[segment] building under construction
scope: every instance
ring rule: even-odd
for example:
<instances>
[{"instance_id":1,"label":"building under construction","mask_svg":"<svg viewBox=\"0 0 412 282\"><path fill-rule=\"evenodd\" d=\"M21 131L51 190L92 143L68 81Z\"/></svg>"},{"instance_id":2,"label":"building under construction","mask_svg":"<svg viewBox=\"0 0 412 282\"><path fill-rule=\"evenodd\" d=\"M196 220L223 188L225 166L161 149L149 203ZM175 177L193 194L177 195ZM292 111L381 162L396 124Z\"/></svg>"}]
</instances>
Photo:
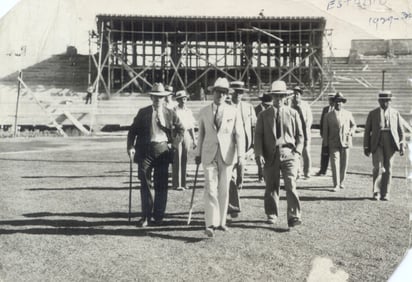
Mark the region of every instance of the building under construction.
<instances>
[{"instance_id":1,"label":"building under construction","mask_svg":"<svg viewBox=\"0 0 412 282\"><path fill-rule=\"evenodd\" d=\"M275 79L283 79L291 85L301 85L312 91L322 85L322 42L326 22L324 18L312 17L280 17L181 17L147 16L97 15L98 38L100 47L99 58L95 62L103 79L99 79L108 93L118 93L124 91L147 92L153 83L159 81L173 86L177 89L186 89L191 93L196 93L200 88L212 85L217 77L226 77L231 80L243 80L251 91L258 91L265 88Z\"/></svg>"}]
</instances>

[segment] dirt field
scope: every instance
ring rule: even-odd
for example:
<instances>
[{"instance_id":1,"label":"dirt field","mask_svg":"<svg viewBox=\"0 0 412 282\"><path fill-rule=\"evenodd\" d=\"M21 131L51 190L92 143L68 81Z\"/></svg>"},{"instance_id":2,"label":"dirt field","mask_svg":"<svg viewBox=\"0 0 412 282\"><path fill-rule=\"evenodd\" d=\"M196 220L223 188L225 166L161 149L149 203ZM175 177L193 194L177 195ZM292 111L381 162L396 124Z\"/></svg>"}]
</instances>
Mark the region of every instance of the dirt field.
<instances>
[{"instance_id":1,"label":"dirt field","mask_svg":"<svg viewBox=\"0 0 412 282\"><path fill-rule=\"evenodd\" d=\"M330 176L299 180L298 187L302 204L303 225L291 231L287 228L285 195L283 190L279 220L274 226L266 225L263 204L263 184L257 183L256 169L252 160L247 168L245 188L241 191L242 211L240 217L230 222L230 232L217 232L215 239L205 237L201 197L203 192L201 188L196 191L194 217L190 226L185 225L192 190L182 191L169 190L166 225L157 227L137 228L134 223L139 217L140 199L137 181L133 193L133 224L127 223L129 164L125 149L125 135L117 137L77 138L0 139L0 168L2 173L0 195L0 281L252 281L346 281L386 281L391 275L409 247L410 234L409 217L412 202L405 170L406 158L396 157L392 194L390 202L375 202L371 200L371 159L363 156L359 138L351 152L349 170L345 189L335 193L331 192L332 181ZM313 172L317 171L319 160L319 139L314 139L312 152ZM193 157L188 180L193 184L194 172ZM200 173L200 185L204 176Z\"/></svg>"}]
</instances>

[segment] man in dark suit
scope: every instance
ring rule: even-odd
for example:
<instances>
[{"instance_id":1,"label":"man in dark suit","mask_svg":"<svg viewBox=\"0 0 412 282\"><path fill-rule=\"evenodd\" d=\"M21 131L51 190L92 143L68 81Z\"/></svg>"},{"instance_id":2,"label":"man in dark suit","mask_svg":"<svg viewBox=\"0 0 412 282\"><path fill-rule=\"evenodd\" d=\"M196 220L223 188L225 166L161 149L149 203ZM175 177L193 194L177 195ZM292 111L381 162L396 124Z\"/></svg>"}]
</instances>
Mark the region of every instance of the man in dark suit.
<instances>
[{"instance_id":1,"label":"man in dark suit","mask_svg":"<svg viewBox=\"0 0 412 282\"><path fill-rule=\"evenodd\" d=\"M329 154L328 147L324 146L321 147L320 169L316 174L316 176L322 176L326 175L329 161ZM320 134L322 138L323 130L324 118L326 114L334 110L334 101L333 99L335 95L335 93L328 93L328 101L329 105L323 108L322 113L320 119Z\"/></svg>"},{"instance_id":2,"label":"man in dark suit","mask_svg":"<svg viewBox=\"0 0 412 282\"><path fill-rule=\"evenodd\" d=\"M302 152L304 140L301 122L298 112L290 107L284 105L284 101L290 93L286 88L286 82L278 80L273 82L269 93L273 98L273 106L262 112L258 116L255 134L255 157L258 162L264 166L264 176L266 184L264 199L264 206L267 217L267 222L273 225L278 216L279 210L280 170L282 172L286 193L288 226L291 227L301 224L301 212L300 203L296 187L296 181L301 152Z\"/></svg>"},{"instance_id":3,"label":"man in dark suit","mask_svg":"<svg viewBox=\"0 0 412 282\"><path fill-rule=\"evenodd\" d=\"M264 93L260 95L259 98L261 101L261 103L255 107L256 118L259 114L259 113L263 111L272 106L272 97L269 95L265 93ZM257 162L256 162L258 169L258 180L259 182L263 182L263 166Z\"/></svg>"},{"instance_id":4,"label":"man in dark suit","mask_svg":"<svg viewBox=\"0 0 412 282\"><path fill-rule=\"evenodd\" d=\"M364 139L364 155L369 156L372 152L373 174L373 199L378 200L389 201L389 196L392 174L392 166L395 152L399 151L401 157L404 153L404 147L405 137L401 117L398 111L390 107L392 96L391 91L380 91L378 98L380 106L369 113L367 119L365 126Z\"/></svg>"},{"instance_id":5,"label":"man in dark suit","mask_svg":"<svg viewBox=\"0 0 412 282\"><path fill-rule=\"evenodd\" d=\"M160 83L155 83L150 94L152 105L146 107L139 110L129 130L127 138L127 150L130 158L133 158L138 165L138 177L141 183L141 195L142 217L138 224L139 226L144 227L148 225L152 217L155 225L160 225L163 220L165 212L167 200L168 176L168 168L169 164L173 159L173 153L182 139L184 134L184 127L174 111L169 109L164 106L164 97L171 93L164 90L164 86ZM150 190L153 186L155 193L154 202ZM152 169L153 171L153 184L152 181Z\"/></svg>"}]
</instances>

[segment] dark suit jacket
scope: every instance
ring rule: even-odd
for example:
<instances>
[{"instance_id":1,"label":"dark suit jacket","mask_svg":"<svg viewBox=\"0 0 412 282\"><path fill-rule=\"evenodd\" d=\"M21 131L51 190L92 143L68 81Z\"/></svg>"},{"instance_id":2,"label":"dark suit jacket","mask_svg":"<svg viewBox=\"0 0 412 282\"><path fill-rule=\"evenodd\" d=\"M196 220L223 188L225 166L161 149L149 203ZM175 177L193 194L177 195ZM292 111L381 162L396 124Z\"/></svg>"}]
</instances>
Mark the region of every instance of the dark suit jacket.
<instances>
[{"instance_id":1,"label":"dark suit jacket","mask_svg":"<svg viewBox=\"0 0 412 282\"><path fill-rule=\"evenodd\" d=\"M364 139L364 148L370 152L374 153L378 146L380 137L381 129L381 121L380 106L369 113L367 119L365 126ZM400 150L400 144L404 143L405 139L404 130L402 124L401 117L398 111L390 107L389 125L390 123L390 132L393 139L396 150Z\"/></svg>"},{"instance_id":2,"label":"dark suit jacket","mask_svg":"<svg viewBox=\"0 0 412 282\"><path fill-rule=\"evenodd\" d=\"M134 159L135 162L138 162L144 159L149 148L151 140L151 128L152 122L153 106L151 105L146 107L139 110L129 130L127 138L127 149L134 147L136 151ZM163 106L163 113L165 122L165 126L170 133L170 142L175 149L178 145L182 139L184 134L184 128L181 122L174 111L167 108Z\"/></svg>"},{"instance_id":3,"label":"dark suit jacket","mask_svg":"<svg viewBox=\"0 0 412 282\"><path fill-rule=\"evenodd\" d=\"M344 109L340 109L340 119L338 119L338 115L336 109L326 114L323 126L323 146L327 146L331 148L338 148L340 147L345 148L352 147L352 136L354 135L356 128L356 124L354 119L352 113Z\"/></svg>"},{"instance_id":4,"label":"dark suit jacket","mask_svg":"<svg viewBox=\"0 0 412 282\"><path fill-rule=\"evenodd\" d=\"M321 116L320 119L320 134L322 137L323 132L323 128L324 120L325 115L328 113L330 105L329 107L329 105L325 107L322 110Z\"/></svg>"},{"instance_id":5,"label":"dark suit jacket","mask_svg":"<svg viewBox=\"0 0 412 282\"><path fill-rule=\"evenodd\" d=\"M276 144L276 128L274 120L277 112L276 107L271 107L266 110L262 111L258 116L255 133L255 144L254 148L255 152L255 156L263 156L267 164L270 165L275 159L275 154L277 149ZM295 150L300 153L302 152L304 139L303 132L299 115L297 111L286 106L284 107L283 126L284 136L286 143L293 145Z\"/></svg>"}]
</instances>

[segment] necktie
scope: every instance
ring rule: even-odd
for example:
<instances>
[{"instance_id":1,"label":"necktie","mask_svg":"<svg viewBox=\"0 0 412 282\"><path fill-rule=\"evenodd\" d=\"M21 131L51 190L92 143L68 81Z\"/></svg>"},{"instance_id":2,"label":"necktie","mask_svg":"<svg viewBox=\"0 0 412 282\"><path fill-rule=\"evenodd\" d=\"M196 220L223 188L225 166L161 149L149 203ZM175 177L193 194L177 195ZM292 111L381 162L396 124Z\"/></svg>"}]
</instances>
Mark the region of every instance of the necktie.
<instances>
[{"instance_id":1,"label":"necktie","mask_svg":"<svg viewBox=\"0 0 412 282\"><path fill-rule=\"evenodd\" d=\"M280 114L279 116L280 109L277 110L276 121L276 137L279 139L281 136L281 127Z\"/></svg>"},{"instance_id":2,"label":"necktie","mask_svg":"<svg viewBox=\"0 0 412 282\"><path fill-rule=\"evenodd\" d=\"M219 116L219 109L220 105L217 105L216 107L216 111L214 117L214 123L217 129L219 129L220 125Z\"/></svg>"},{"instance_id":3,"label":"necktie","mask_svg":"<svg viewBox=\"0 0 412 282\"><path fill-rule=\"evenodd\" d=\"M159 111L155 111L155 118L157 126L163 131L165 132L169 139L169 137L168 133L169 135L168 129L164 126L166 125L163 125L161 120L159 116Z\"/></svg>"}]
</instances>

